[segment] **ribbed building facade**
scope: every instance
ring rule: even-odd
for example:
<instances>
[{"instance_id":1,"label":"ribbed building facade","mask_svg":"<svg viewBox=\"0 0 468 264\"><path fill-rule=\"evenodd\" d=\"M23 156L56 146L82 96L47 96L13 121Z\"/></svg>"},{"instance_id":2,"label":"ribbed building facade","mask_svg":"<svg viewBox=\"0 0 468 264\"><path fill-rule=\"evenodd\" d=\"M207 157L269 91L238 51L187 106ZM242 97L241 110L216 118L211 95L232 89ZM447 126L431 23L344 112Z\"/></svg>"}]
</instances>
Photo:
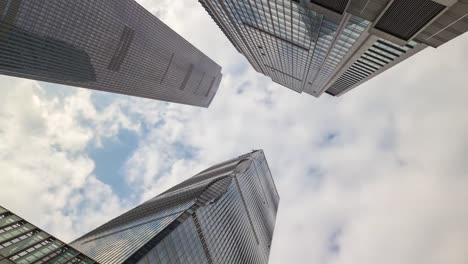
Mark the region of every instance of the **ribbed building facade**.
<instances>
[{"instance_id":1,"label":"ribbed building facade","mask_svg":"<svg viewBox=\"0 0 468 264\"><path fill-rule=\"evenodd\" d=\"M41 264L51 263L58 264L72 263L79 264L98 264L98 263L42 230L10 211L0 206L0 264L32 264L30 263Z\"/></svg>"},{"instance_id":2,"label":"ribbed building facade","mask_svg":"<svg viewBox=\"0 0 468 264\"><path fill-rule=\"evenodd\" d=\"M303 0L199 0L237 50L247 58L256 71L271 77L273 81L298 92L304 92L317 97L325 93L338 97L343 94L429 46L437 47L462 34L468 30L468 1L464 0Z\"/></svg>"},{"instance_id":3,"label":"ribbed building facade","mask_svg":"<svg viewBox=\"0 0 468 264\"><path fill-rule=\"evenodd\" d=\"M87 1L65 0L1 0L0 5L0 74L8 75L110 92L199 106L208 107L216 93L222 77L221 67L205 55L133 0L93 0Z\"/></svg>"},{"instance_id":4,"label":"ribbed building facade","mask_svg":"<svg viewBox=\"0 0 468 264\"><path fill-rule=\"evenodd\" d=\"M220 263L268 263L270 249L279 201L279 197L263 151L255 151L211 167L194 176L135 208L110 221L71 243L72 246L101 263L111 264L124 263L152 264L157 263Z\"/></svg>"}]
</instances>

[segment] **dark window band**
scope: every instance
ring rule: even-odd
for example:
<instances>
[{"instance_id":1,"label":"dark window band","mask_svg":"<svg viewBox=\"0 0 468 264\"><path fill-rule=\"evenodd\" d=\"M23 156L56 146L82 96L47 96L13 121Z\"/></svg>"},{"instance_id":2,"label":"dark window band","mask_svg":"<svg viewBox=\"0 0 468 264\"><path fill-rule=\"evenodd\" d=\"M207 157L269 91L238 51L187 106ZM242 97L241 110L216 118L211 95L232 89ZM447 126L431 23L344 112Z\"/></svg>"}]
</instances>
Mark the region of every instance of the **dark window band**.
<instances>
[{"instance_id":1,"label":"dark window band","mask_svg":"<svg viewBox=\"0 0 468 264\"><path fill-rule=\"evenodd\" d=\"M114 71L119 71L120 68L123 62L126 57L134 36L134 30L126 26L125 27L120 37L120 39L117 47L108 66L108 69Z\"/></svg>"},{"instance_id":2,"label":"dark window band","mask_svg":"<svg viewBox=\"0 0 468 264\"><path fill-rule=\"evenodd\" d=\"M190 64L189 70L188 70L186 75L180 87L180 90L184 90L186 87L188 81L191 76L194 67L193 64Z\"/></svg>"}]
</instances>

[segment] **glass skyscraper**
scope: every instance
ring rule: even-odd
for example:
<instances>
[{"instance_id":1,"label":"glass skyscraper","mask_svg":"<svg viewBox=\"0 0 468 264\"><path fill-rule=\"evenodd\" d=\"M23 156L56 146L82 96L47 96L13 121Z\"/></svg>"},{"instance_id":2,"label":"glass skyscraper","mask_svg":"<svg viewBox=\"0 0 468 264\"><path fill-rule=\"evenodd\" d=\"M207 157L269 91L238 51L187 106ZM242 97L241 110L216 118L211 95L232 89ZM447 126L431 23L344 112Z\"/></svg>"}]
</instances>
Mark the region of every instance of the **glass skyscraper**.
<instances>
[{"instance_id":1,"label":"glass skyscraper","mask_svg":"<svg viewBox=\"0 0 468 264\"><path fill-rule=\"evenodd\" d=\"M67 245L67 244L59 240L8 210L0 206L0 264L31 264L29 263L42 264L50 263L59 264L65 263L88 264L98 264L93 260Z\"/></svg>"},{"instance_id":2,"label":"glass skyscraper","mask_svg":"<svg viewBox=\"0 0 468 264\"><path fill-rule=\"evenodd\" d=\"M221 67L205 55L133 0L105 0L87 1L65 0L1 0L0 5L0 74L8 75L123 94L199 106L208 107L216 93L222 77Z\"/></svg>"},{"instance_id":3,"label":"glass skyscraper","mask_svg":"<svg viewBox=\"0 0 468 264\"><path fill-rule=\"evenodd\" d=\"M341 95L429 46L437 47L468 30L468 5L467 1L429 0L199 0L237 50L247 58L256 71L271 77L272 80L297 92L304 92L317 97L325 93L335 96Z\"/></svg>"},{"instance_id":4,"label":"glass skyscraper","mask_svg":"<svg viewBox=\"0 0 468 264\"><path fill-rule=\"evenodd\" d=\"M201 172L161 194L97 228L71 243L73 247L97 261L105 264L130 263L147 264L166 263L268 263L270 249L279 201L279 197L263 151L258 150L213 166Z\"/></svg>"}]
</instances>

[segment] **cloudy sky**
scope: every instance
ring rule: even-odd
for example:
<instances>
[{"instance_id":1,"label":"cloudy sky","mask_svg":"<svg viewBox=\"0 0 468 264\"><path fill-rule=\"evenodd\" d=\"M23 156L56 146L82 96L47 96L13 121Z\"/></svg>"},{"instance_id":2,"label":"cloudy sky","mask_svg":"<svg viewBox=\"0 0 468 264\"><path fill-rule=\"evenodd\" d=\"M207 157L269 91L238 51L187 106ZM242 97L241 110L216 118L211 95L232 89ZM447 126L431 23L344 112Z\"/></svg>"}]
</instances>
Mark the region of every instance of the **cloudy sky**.
<instances>
[{"instance_id":1,"label":"cloudy sky","mask_svg":"<svg viewBox=\"0 0 468 264\"><path fill-rule=\"evenodd\" d=\"M303 94L299 94L273 83L270 79L255 72L241 55L237 53L197 1L139 0L142 4L175 30L223 66L224 78L217 95L209 109L205 109L68 87L22 79L0 76L0 204L10 209L63 240L69 241L207 167L213 164L256 149L264 149L280 194L281 198L270 263L386 264L441 263L468 264L468 120L466 99L468 95L468 35L464 35L440 48L426 50L340 98L334 98L324 95L319 99Z\"/></svg>"}]
</instances>

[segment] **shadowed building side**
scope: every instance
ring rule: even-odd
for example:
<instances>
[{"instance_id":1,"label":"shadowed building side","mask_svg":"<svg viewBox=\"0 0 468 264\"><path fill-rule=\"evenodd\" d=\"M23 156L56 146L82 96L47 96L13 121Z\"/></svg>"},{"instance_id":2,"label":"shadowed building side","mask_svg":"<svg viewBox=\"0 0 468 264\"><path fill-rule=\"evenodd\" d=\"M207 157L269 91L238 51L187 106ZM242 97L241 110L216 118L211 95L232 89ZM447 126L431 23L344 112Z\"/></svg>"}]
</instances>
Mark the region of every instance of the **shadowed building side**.
<instances>
[{"instance_id":1,"label":"shadowed building side","mask_svg":"<svg viewBox=\"0 0 468 264\"><path fill-rule=\"evenodd\" d=\"M0 71L9 72L23 76L36 76L42 79L53 79L65 82L91 82L96 81L96 75L89 56L86 52L77 49L73 46L61 41L29 33L12 25L0 24ZM67 59L61 58L57 55L67 56Z\"/></svg>"}]
</instances>

